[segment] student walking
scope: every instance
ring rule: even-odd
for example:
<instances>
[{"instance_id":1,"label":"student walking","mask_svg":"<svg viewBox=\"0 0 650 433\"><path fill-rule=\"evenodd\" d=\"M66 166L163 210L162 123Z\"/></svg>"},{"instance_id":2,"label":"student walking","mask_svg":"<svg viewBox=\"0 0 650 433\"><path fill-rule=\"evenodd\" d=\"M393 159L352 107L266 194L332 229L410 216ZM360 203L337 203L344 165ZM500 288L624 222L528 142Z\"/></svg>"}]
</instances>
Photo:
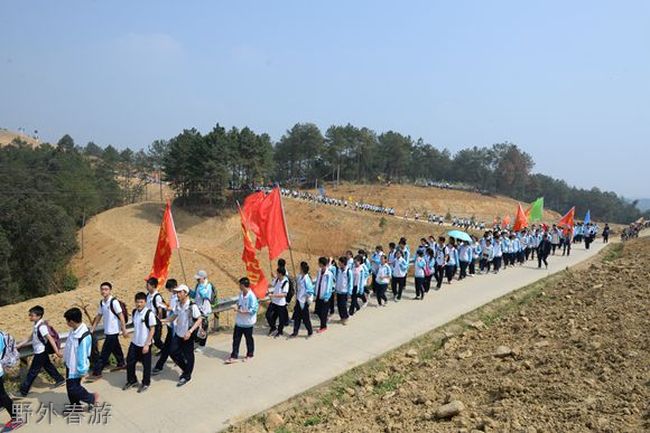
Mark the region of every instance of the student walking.
<instances>
[{"instance_id":1,"label":"student walking","mask_svg":"<svg viewBox=\"0 0 650 433\"><path fill-rule=\"evenodd\" d=\"M162 339L162 321L166 316L166 306L163 297L158 291L158 278L152 277L147 280L146 308L153 312L156 320L154 331L153 343L156 348L162 350L164 343Z\"/></svg>"},{"instance_id":2,"label":"student walking","mask_svg":"<svg viewBox=\"0 0 650 433\"><path fill-rule=\"evenodd\" d=\"M415 288L416 294L414 299L418 300L422 300L424 296L425 290L425 268L427 267L427 263L423 253L426 252L422 249L418 249L416 252L416 257L414 263L414 278Z\"/></svg>"},{"instance_id":3,"label":"student walking","mask_svg":"<svg viewBox=\"0 0 650 433\"><path fill-rule=\"evenodd\" d=\"M401 300L402 293L405 287L406 279L406 275L408 267L408 263L403 256L401 250L396 250L394 255L394 259L391 268L392 277L391 278L391 288L393 295L393 300L397 302L397 301Z\"/></svg>"},{"instance_id":4,"label":"student walking","mask_svg":"<svg viewBox=\"0 0 650 433\"><path fill-rule=\"evenodd\" d=\"M109 358L111 354L115 356L117 366L110 371L118 371L126 368L124 356L119 339L120 331L123 336L127 336L125 314L122 308L120 302L112 296L112 285L108 282L103 282L100 286L100 291L102 298L99 304L96 316L90 328L90 333L93 334L100 320L102 320L105 337L100 355L94 365L93 372L88 378L92 380L101 378L103 369L108 363Z\"/></svg>"},{"instance_id":5,"label":"student walking","mask_svg":"<svg viewBox=\"0 0 650 433\"><path fill-rule=\"evenodd\" d=\"M348 315L353 316L355 312L360 310L359 300L362 300L364 307L368 303L365 291L365 288L369 273L364 261L364 257L361 255L357 255L354 260L353 276L353 291Z\"/></svg>"},{"instance_id":6,"label":"student walking","mask_svg":"<svg viewBox=\"0 0 650 433\"><path fill-rule=\"evenodd\" d=\"M178 302L178 298L174 291L178 286L177 279L168 279L165 284L165 288L170 294L169 303L166 307L165 317L159 320L166 325L166 335L161 352L154 368L152 371L152 375L157 375L162 371L169 356L174 349L172 345L174 332L173 322L164 321L174 310Z\"/></svg>"},{"instance_id":7,"label":"student walking","mask_svg":"<svg viewBox=\"0 0 650 433\"><path fill-rule=\"evenodd\" d=\"M171 315L165 321L174 321L174 333L172 345L174 349L170 355L172 359L182 371L177 384L178 387L182 386L191 380L191 376L193 371L195 361L194 348L194 341L196 337L196 333L201 323L201 312L196 304L190 300L189 293L189 289L186 285L182 284L173 290L178 297L178 301Z\"/></svg>"},{"instance_id":8,"label":"student walking","mask_svg":"<svg viewBox=\"0 0 650 433\"><path fill-rule=\"evenodd\" d=\"M326 331L329 311L329 301L332 294L333 277L329 267L329 260L325 257L320 257L318 262L319 264L319 271L317 275L316 286L316 302L315 309L320 321L320 329L316 332L321 333Z\"/></svg>"},{"instance_id":9,"label":"student walking","mask_svg":"<svg viewBox=\"0 0 650 433\"><path fill-rule=\"evenodd\" d=\"M136 374L136 362L142 363L143 371L143 378L137 392L140 393L144 392L150 387L151 367L151 346L158 321L154 312L147 307L147 295L143 292L138 292L135 296L135 302L136 308L132 314L133 331L132 340L129 346L127 357L127 380L122 389L127 390L138 385Z\"/></svg>"},{"instance_id":10,"label":"student walking","mask_svg":"<svg viewBox=\"0 0 650 433\"><path fill-rule=\"evenodd\" d=\"M66 384L68 399L72 405L79 405L83 402L91 406L99 403L99 397L97 393L89 393L81 384L81 379L88 373L90 366L89 358L91 353L92 339L91 333L87 327L82 321L82 314L80 309L75 307L68 310L64 313L64 317L71 330L67 338L63 356L66 367Z\"/></svg>"},{"instance_id":11,"label":"student walking","mask_svg":"<svg viewBox=\"0 0 650 433\"><path fill-rule=\"evenodd\" d=\"M342 325L346 325L349 317L347 301L349 295L353 290L353 271L348 266L348 260L346 256L341 256L338 260L338 266L336 276L335 288L336 296L337 308L340 319Z\"/></svg>"},{"instance_id":12,"label":"student walking","mask_svg":"<svg viewBox=\"0 0 650 433\"><path fill-rule=\"evenodd\" d=\"M55 381L54 389L65 384L65 380L52 363L50 359L50 354L54 354L61 359L62 354L58 345L50 331L51 328L43 318L45 311L39 304L29 309L28 314L29 320L33 323L33 327L31 335L23 341L17 344L17 348L24 347L31 339L31 342L34 354L31 361L30 367L24 380L20 386L19 392L23 397L27 396L31 388L33 382L36 378L42 369Z\"/></svg>"},{"instance_id":13,"label":"student walking","mask_svg":"<svg viewBox=\"0 0 650 433\"><path fill-rule=\"evenodd\" d=\"M538 263L538 268L541 268L542 261L547 269L548 265L547 259L551 252L552 246L551 242L549 238L548 234L544 233L540 241L537 249Z\"/></svg>"},{"instance_id":14,"label":"student walking","mask_svg":"<svg viewBox=\"0 0 650 433\"><path fill-rule=\"evenodd\" d=\"M381 258L381 264L378 270L377 275L377 282L376 280L377 290L376 295L379 306L386 306L387 302L386 292L389 284L391 280L391 269L389 265L387 256L383 255Z\"/></svg>"},{"instance_id":15,"label":"student walking","mask_svg":"<svg viewBox=\"0 0 650 433\"><path fill-rule=\"evenodd\" d=\"M314 297L314 288L313 283L309 274L309 266L307 262L304 261L300 263L300 272L297 276L296 282L297 284L296 303L294 308L293 317L293 332L290 337L295 337L298 336L301 323L305 326L309 337L311 337L313 333L309 309Z\"/></svg>"},{"instance_id":16,"label":"student walking","mask_svg":"<svg viewBox=\"0 0 650 433\"><path fill-rule=\"evenodd\" d=\"M6 423L2 429L3 432L7 432L15 430L21 427L25 424L25 420L20 417L16 418L16 413L14 405L14 401L6 391L4 385L4 371L2 362L0 362L0 406L5 409L10 418L10 420ZM4 333L0 333L0 355L6 351Z\"/></svg>"},{"instance_id":17,"label":"student walking","mask_svg":"<svg viewBox=\"0 0 650 433\"><path fill-rule=\"evenodd\" d=\"M197 340L199 347L197 350L202 350L205 346L207 342L209 323L209 319L212 314L212 304L216 299L217 294L215 289L211 282L208 281L208 273L204 270L199 270L194 277L197 282L195 286L194 290L190 290L190 297L198 307L201 315L200 325L197 332Z\"/></svg>"},{"instance_id":18,"label":"student walking","mask_svg":"<svg viewBox=\"0 0 650 433\"><path fill-rule=\"evenodd\" d=\"M254 355L254 343L253 332L257 317L257 313L259 306L257 298L251 289L249 279L245 277L239 280L240 294L235 308L237 312L235 320L235 326L233 332L233 340L232 351L229 358L226 360L226 364L232 364L239 358L239 349L242 337L243 336L246 341L247 354L243 361L251 360Z\"/></svg>"},{"instance_id":19,"label":"student walking","mask_svg":"<svg viewBox=\"0 0 650 433\"><path fill-rule=\"evenodd\" d=\"M458 261L458 252L455 246L455 240L452 238L450 238L450 242L445 249L445 258L446 262L445 269L445 274L447 279L447 283L450 284L456 272Z\"/></svg>"},{"instance_id":20,"label":"student walking","mask_svg":"<svg viewBox=\"0 0 650 433\"><path fill-rule=\"evenodd\" d=\"M269 328L268 335L272 335L276 338L283 335L283 329L288 323L289 318L286 297L289 291L289 280L286 275L286 268L278 267L276 271L277 275L272 282L272 289L269 293L270 303L265 315Z\"/></svg>"},{"instance_id":21,"label":"student walking","mask_svg":"<svg viewBox=\"0 0 650 433\"><path fill-rule=\"evenodd\" d=\"M438 242L435 247L435 273L434 273L437 285L436 286L437 289L440 289L442 285L446 263L446 252L445 237L441 236L438 238Z\"/></svg>"}]
</instances>

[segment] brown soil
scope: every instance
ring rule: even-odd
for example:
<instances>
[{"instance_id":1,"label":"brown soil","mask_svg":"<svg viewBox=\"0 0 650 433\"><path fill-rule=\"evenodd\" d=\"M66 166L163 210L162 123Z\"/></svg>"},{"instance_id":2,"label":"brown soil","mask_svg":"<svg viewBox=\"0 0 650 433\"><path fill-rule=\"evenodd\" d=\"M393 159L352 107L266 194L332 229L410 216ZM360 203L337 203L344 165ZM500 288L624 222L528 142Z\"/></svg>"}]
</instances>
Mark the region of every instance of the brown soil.
<instances>
[{"instance_id":1,"label":"brown soil","mask_svg":"<svg viewBox=\"0 0 650 433\"><path fill-rule=\"evenodd\" d=\"M40 144L40 140L35 139L29 136L19 133L3 129L0 129L0 147L6 146L6 145L10 144L13 140L17 138L23 141L32 147L36 147Z\"/></svg>"},{"instance_id":2,"label":"brown soil","mask_svg":"<svg viewBox=\"0 0 650 433\"><path fill-rule=\"evenodd\" d=\"M437 331L430 333L383 357L351 371L329 384L294 399L231 430L235 432L277 431L282 432L521 432L648 432L650 428L650 317L647 310L650 303L650 239L641 239L611 246L596 261L580 270L569 270L503 298ZM454 407L460 412L443 419L436 415Z\"/></svg>"}]
</instances>

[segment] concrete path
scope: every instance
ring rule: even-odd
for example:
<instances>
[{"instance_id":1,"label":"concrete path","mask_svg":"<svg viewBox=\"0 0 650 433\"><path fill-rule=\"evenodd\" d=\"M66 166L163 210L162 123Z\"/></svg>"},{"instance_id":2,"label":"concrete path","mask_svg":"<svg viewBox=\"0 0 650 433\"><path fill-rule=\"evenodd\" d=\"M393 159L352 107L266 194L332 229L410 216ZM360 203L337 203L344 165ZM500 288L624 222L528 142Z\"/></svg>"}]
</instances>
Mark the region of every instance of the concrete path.
<instances>
[{"instance_id":1,"label":"concrete path","mask_svg":"<svg viewBox=\"0 0 650 433\"><path fill-rule=\"evenodd\" d=\"M520 268L506 270L498 274L482 275L449 285L444 284L441 291L431 291L423 301L413 301L414 290L410 287L401 301L380 309L374 306L374 299L344 327L337 323L337 316L327 332L307 340L301 337L291 340L265 337L266 330L260 326L257 330L255 360L228 366L222 362L230 352L231 338L229 334L211 335L204 354L198 354L192 381L182 388L176 388L177 370L169 366L163 374L153 378L151 388L144 394L137 394L135 390L122 391L121 387L125 382L125 372L107 373L102 381L86 386L92 392L99 392L102 400L111 404L111 416L106 425L88 426L89 416L85 416L82 426L69 425L61 415L67 399L64 389L53 391L35 387L31 398L33 414L28 424L21 431L29 432L48 431L165 432L215 432L267 409L374 358L501 296L582 261L596 254L603 246L599 238L587 252L582 244L575 246L570 257L550 256L548 270L538 270L532 261ZM36 425L39 402L52 403L59 416L53 418L50 426L47 419Z\"/></svg>"}]
</instances>

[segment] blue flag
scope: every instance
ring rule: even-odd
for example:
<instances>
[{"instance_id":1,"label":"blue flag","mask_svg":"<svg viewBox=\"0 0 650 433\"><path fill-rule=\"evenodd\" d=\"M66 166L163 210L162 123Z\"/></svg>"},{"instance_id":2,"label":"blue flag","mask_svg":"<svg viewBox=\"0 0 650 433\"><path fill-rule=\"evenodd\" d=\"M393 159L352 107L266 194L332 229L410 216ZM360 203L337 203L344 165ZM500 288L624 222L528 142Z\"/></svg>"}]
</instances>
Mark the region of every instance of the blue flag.
<instances>
[{"instance_id":1,"label":"blue flag","mask_svg":"<svg viewBox=\"0 0 650 433\"><path fill-rule=\"evenodd\" d=\"M584 224L590 223L591 219L590 218L590 210L588 210L585 215L584 220Z\"/></svg>"}]
</instances>

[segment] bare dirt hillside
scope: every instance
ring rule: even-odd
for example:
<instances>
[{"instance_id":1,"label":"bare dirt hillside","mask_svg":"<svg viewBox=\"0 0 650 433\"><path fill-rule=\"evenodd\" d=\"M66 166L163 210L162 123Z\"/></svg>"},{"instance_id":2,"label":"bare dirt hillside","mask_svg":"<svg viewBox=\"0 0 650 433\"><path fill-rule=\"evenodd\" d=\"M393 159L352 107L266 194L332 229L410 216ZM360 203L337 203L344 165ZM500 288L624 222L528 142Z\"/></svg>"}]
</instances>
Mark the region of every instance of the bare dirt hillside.
<instances>
[{"instance_id":1,"label":"bare dirt hillside","mask_svg":"<svg viewBox=\"0 0 650 433\"><path fill-rule=\"evenodd\" d=\"M343 184L337 188L332 186L326 186L326 194L331 197L353 201L360 201L395 208L398 215L403 216L407 210L411 217L416 211L422 214L429 212L445 216L447 212L456 217L469 218L473 217L491 224L496 215L502 217L509 215L514 220L518 202L513 199L502 196L486 196L477 193L431 187L422 187L410 185L367 185ZM555 222L561 217L558 213L545 209L544 220L550 222Z\"/></svg>"},{"instance_id":2,"label":"bare dirt hillside","mask_svg":"<svg viewBox=\"0 0 650 433\"><path fill-rule=\"evenodd\" d=\"M57 329L65 330L62 313L81 299L93 306L93 312L99 299L98 288L103 280L112 281L115 294L131 305L134 293L144 289L144 279L150 270L164 207L160 202L144 202L112 209L93 217L87 224L83 233L83 258L80 251L71 263L75 273L79 278L79 288L75 291L51 295L0 308L0 329L21 335L29 332L29 326L25 319L28 308L36 304L44 306L51 321ZM448 226L433 226L426 223L381 216L322 205L316 205L285 198L285 208L296 265L302 260L308 260L313 267L319 255L339 255L349 248L373 248L377 244L385 245L405 235L413 247L420 237L431 234L441 234L449 230ZM218 290L220 297L235 295L237 287L235 283L246 272L241 260L242 242L239 218L236 213L214 218L201 218L174 208L173 213L180 240L182 258L190 285L197 269L205 269ZM178 252L172 258L170 276L182 282L183 278ZM268 254L264 249L260 254L265 272L269 274ZM290 264L289 254L285 252L284 256Z\"/></svg>"},{"instance_id":3,"label":"bare dirt hillside","mask_svg":"<svg viewBox=\"0 0 650 433\"><path fill-rule=\"evenodd\" d=\"M614 432L637 433L650 431L650 316L647 309L650 304L650 239L642 238L623 244L611 245L600 257L580 270L568 270L498 300L477 311L338 378L333 382L294 399L231 430L235 432L316 432L341 433L380 432L529 433Z\"/></svg>"},{"instance_id":4,"label":"bare dirt hillside","mask_svg":"<svg viewBox=\"0 0 650 433\"><path fill-rule=\"evenodd\" d=\"M14 139L18 139L25 142L31 146L36 147L40 145L40 140L35 139L29 136L15 132L0 128L0 147L5 146L11 143Z\"/></svg>"}]
</instances>

